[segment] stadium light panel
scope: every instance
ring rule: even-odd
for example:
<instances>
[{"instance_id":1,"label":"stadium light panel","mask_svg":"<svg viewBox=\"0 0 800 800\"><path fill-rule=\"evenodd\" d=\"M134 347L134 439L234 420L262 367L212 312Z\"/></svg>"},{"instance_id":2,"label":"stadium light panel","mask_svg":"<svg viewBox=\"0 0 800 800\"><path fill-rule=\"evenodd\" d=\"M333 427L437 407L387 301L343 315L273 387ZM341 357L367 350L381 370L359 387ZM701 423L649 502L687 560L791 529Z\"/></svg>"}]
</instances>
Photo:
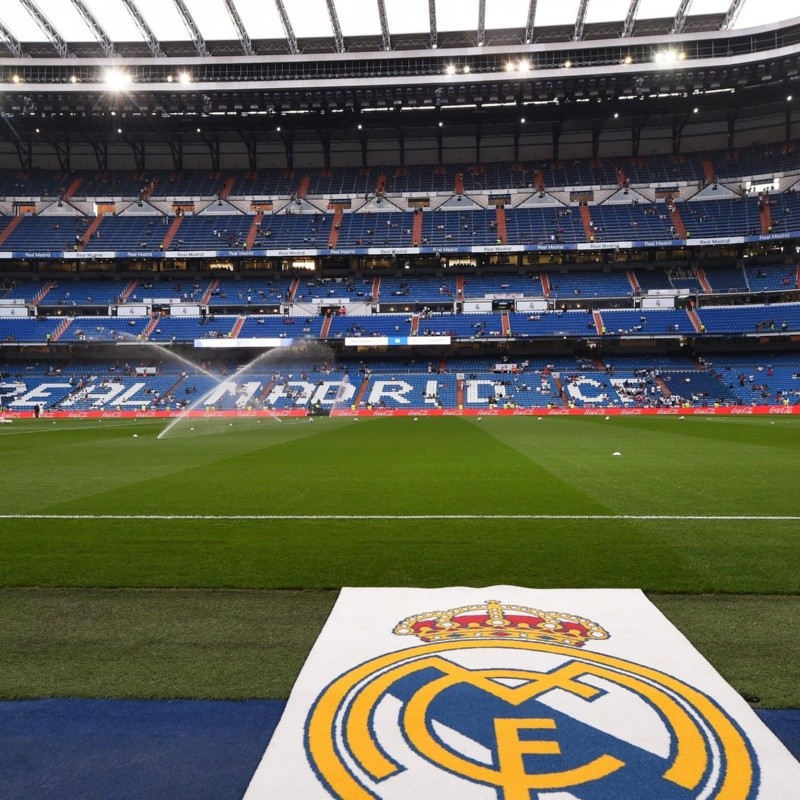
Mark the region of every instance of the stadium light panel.
<instances>
[{"instance_id":1,"label":"stadium light panel","mask_svg":"<svg viewBox=\"0 0 800 800\"><path fill-rule=\"evenodd\" d=\"M107 88L111 91L121 91L132 82L130 74L120 69L112 68L106 70L104 74L104 82Z\"/></svg>"},{"instance_id":2,"label":"stadium light panel","mask_svg":"<svg viewBox=\"0 0 800 800\"><path fill-rule=\"evenodd\" d=\"M456 69L455 65L451 64L448 64L446 68L446 74L450 75L454 75L456 73Z\"/></svg>"},{"instance_id":3,"label":"stadium light panel","mask_svg":"<svg viewBox=\"0 0 800 800\"><path fill-rule=\"evenodd\" d=\"M657 51L654 56L653 60L657 63L668 65L673 64L685 59L685 52L677 50L673 48L668 48L666 49Z\"/></svg>"},{"instance_id":4,"label":"stadium light panel","mask_svg":"<svg viewBox=\"0 0 800 800\"><path fill-rule=\"evenodd\" d=\"M190 73L186 71L181 71L178 76L179 83L186 85L192 83L192 77Z\"/></svg>"}]
</instances>

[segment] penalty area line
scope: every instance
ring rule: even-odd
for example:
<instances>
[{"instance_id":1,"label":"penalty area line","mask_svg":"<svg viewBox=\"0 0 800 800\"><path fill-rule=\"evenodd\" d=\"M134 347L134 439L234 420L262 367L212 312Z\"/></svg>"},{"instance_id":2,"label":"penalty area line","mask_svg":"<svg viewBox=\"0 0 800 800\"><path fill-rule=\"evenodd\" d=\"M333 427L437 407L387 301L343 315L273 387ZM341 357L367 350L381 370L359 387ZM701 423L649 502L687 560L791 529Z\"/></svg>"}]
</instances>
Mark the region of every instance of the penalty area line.
<instances>
[{"instance_id":1,"label":"penalty area line","mask_svg":"<svg viewBox=\"0 0 800 800\"><path fill-rule=\"evenodd\" d=\"M178 520L199 521L397 521L453 520L507 520L511 521L540 520L595 521L678 521L682 520L697 521L728 521L732 522L747 521L800 521L800 515L660 515L656 514L642 515L613 514L583 515L557 514L344 514L237 514L229 515L207 514L0 514L0 520L79 520L162 521Z\"/></svg>"}]
</instances>

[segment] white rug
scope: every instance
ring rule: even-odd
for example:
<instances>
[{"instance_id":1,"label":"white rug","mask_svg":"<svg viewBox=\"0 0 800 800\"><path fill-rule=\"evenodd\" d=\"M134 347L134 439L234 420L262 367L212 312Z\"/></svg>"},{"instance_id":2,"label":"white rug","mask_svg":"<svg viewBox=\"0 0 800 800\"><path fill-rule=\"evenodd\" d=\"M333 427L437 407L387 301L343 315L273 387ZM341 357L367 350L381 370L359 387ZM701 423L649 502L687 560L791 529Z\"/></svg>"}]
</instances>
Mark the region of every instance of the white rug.
<instances>
[{"instance_id":1,"label":"white rug","mask_svg":"<svg viewBox=\"0 0 800 800\"><path fill-rule=\"evenodd\" d=\"M541 590L497 586L480 589L344 589L294 688L283 717L244 798L248 800L634 800L797 800L800 796L800 765L681 633L637 590Z\"/></svg>"}]
</instances>

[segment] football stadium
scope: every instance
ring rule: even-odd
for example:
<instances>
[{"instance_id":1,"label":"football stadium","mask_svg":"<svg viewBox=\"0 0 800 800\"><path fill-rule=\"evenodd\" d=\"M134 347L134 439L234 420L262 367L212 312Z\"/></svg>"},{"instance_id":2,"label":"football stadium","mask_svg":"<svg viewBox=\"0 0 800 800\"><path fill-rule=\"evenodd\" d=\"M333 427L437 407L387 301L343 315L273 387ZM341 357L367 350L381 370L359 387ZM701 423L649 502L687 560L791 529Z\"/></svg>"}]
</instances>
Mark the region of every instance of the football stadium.
<instances>
[{"instance_id":1,"label":"football stadium","mask_svg":"<svg viewBox=\"0 0 800 800\"><path fill-rule=\"evenodd\" d=\"M800 16L789 0L3 0L0 4L0 647L0 797L21 800L49 797L291 800L798 800L800 788Z\"/></svg>"}]
</instances>

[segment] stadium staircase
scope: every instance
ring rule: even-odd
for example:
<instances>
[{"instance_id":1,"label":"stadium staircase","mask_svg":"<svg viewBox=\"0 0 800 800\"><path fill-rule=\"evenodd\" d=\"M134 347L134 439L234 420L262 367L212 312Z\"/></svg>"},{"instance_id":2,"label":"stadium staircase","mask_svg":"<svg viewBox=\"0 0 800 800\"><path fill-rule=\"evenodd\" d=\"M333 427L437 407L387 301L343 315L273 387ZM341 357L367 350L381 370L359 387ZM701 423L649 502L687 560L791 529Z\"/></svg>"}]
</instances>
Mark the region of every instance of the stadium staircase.
<instances>
[{"instance_id":1,"label":"stadium staircase","mask_svg":"<svg viewBox=\"0 0 800 800\"><path fill-rule=\"evenodd\" d=\"M715 179L716 175L712 162L708 159L703 159L702 165L704 172L705 178L708 183L713 183Z\"/></svg>"},{"instance_id":2,"label":"stadium staircase","mask_svg":"<svg viewBox=\"0 0 800 800\"><path fill-rule=\"evenodd\" d=\"M11 218L11 219L2 232L0 232L0 245L2 245L13 232L25 216L21 214Z\"/></svg>"},{"instance_id":3,"label":"stadium staircase","mask_svg":"<svg viewBox=\"0 0 800 800\"><path fill-rule=\"evenodd\" d=\"M687 314L689 317L696 332L701 333L703 325L696 311L692 309L687 309Z\"/></svg>"},{"instance_id":4,"label":"stadium staircase","mask_svg":"<svg viewBox=\"0 0 800 800\"><path fill-rule=\"evenodd\" d=\"M585 236L587 242L593 242L595 238L591 216L588 205L584 203L579 205Z\"/></svg>"},{"instance_id":5,"label":"stadium staircase","mask_svg":"<svg viewBox=\"0 0 800 800\"><path fill-rule=\"evenodd\" d=\"M231 331L230 330L229 338L233 339L237 339L245 323L246 317L244 316L239 316L236 320Z\"/></svg>"},{"instance_id":6,"label":"stadium staircase","mask_svg":"<svg viewBox=\"0 0 800 800\"><path fill-rule=\"evenodd\" d=\"M595 310L593 313L593 318L597 334L602 335L604 331L604 325L600 311Z\"/></svg>"},{"instance_id":7,"label":"stadium staircase","mask_svg":"<svg viewBox=\"0 0 800 800\"><path fill-rule=\"evenodd\" d=\"M375 303L379 302L381 278L376 276L373 280L372 290L371 294L372 302Z\"/></svg>"},{"instance_id":8,"label":"stadium staircase","mask_svg":"<svg viewBox=\"0 0 800 800\"><path fill-rule=\"evenodd\" d=\"M421 209L414 214L412 230L412 241L411 243L413 247L419 247L422 240L423 218L423 213Z\"/></svg>"},{"instance_id":9,"label":"stadium staircase","mask_svg":"<svg viewBox=\"0 0 800 800\"><path fill-rule=\"evenodd\" d=\"M627 175L625 170L621 165L617 169L617 183L620 189L625 189L628 185L628 180Z\"/></svg>"},{"instance_id":10,"label":"stadium staircase","mask_svg":"<svg viewBox=\"0 0 800 800\"><path fill-rule=\"evenodd\" d=\"M543 172L541 169L537 169L535 173L534 181L534 185L537 191L541 193L545 192L545 182Z\"/></svg>"},{"instance_id":11,"label":"stadium staircase","mask_svg":"<svg viewBox=\"0 0 800 800\"><path fill-rule=\"evenodd\" d=\"M542 287L543 295L545 299L550 298L551 294L551 290L548 276L544 273L540 273L540 280Z\"/></svg>"},{"instance_id":12,"label":"stadium staircase","mask_svg":"<svg viewBox=\"0 0 800 800\"><path fill-rule=\"evenodd\" d=\"M265 386L256 399L259 404L263 405L266 401L275 384L275 380L269 380Z\"/></svg>"},{"instance_id":13,"label":"stadium staircase","mask_svg":"<svg viewBox=\"0 0 800 800\"><path fill-rule=\"evenodd\" d=\"M569 401L565 392L563 382L561 379L560 375L556 373L552 373L553 381L559 396L561 400L562 405L569 407Z\"/></svg>"},{"instance_id":14,"label":"stadium staircase","mask_svg":"<svg viewBox=\"0 0 800 800\"><path fill-rule=\"evenodd\" d=\"M503 311L501 315L501 330L503 336L511 336L511 328L510 319L508 311Z\"/></svg>"},{"instance_id":15,"label":"stadium staircase","mask_svg":"<svg viewBox=\"0 0 800 800\"><path fill-rule=\"evenodd\" d=\"M220 283L218 278L213 278L209 284L207 288L202 297L201 304L207 306L211 300L213 294L218 288Z\"/></svg>"},{"instance_id":16,"label":"stadium staircase","mask_svg":"<svg viewBox=\"0 0 800 800\"><path fill-rule=\"evenodd\" d=\"M219 200L227 200L231 193L235 185L235 178L231 175L226 181L223 187L219 193Z\"/></svg>"},{"instance_id":17,"label":"stadium staircase","mask_svg":"<svg viewBox=\"0 0 800 800\"><path fill-rule=\"evenodd\" d=\"M762 235L766 235L772 232L772 225L771 204L769 198L765 196L760 205L760 223Z\"/></svg>"},{"instance_id":18,"label":"stadium staircase","mask_svg":"<svg viewBox=\"0 0 800 800\"><path fill-rule=\"evenodd\" d=\"M44 298L50 290L56 286L56 283L53 281L49 281L37 294L33 299L31 304L36 307Z\"/></svg>"},{"instance_id":19,"label":"stadium staircase","mask_svg":"<svg viewBox=\"0 0 800 800\"><path fill-rule=\"evenodd\" d=\"M82 182L83 178L82 177L78 177L73 180L69 186L63 194L61 198L63 200L70 200L75 194L77 190L80 186Z\"/></svg>"},{"instance_id":20,"label":"stadium staircase","mask_svg":"<svg viewBox=\"0 0 800 800\"><path fill-rule=\"evenodd\" d=\"M463 409L464 405L464 379L457 379L456 389L457 409Z\"/></svg>"},{"instance_id":21,"label":"stadium staircase","mask_svg":"<svg viewBox=\"0 0 800 800\"><path fill-rule=\"evenodd\" d=\"M364 377L357 393L353 401L353 405L356 409L360 407L367 390L369 383L369 377Z\"/></svg>"},{"instance_id":22,"label":"stadium staircase","mask_svg":"<svg viewBox=\"0 0 800 800\"><path fill-rule=\"evenodd\" d=\"M310 186L311 180L310 176L304 175L299 184L296 193L296 197L301 200L305 198L308 192Z\"/></svg>"},{"instance_id":23,"label":"stadium staircase","mask_svg":"<svg viewBox=\"0 0 800 800\"><path fill-rule=\"evenodd\" d=\"M446 373L446 360L443 358L441 358L439 363L438 370L438 374L442 374Z\"/></svg>"},{"instance_id":24,"label":"stadium staircase","mask_svg":"<svg viewBox=\"0 0 800 800\"><path fill-rule=\"evenodd\" d=\"M51 342L57 342L60 338L66 331L70 326L74 319L75 318L70 317L63 320L62 322L58 327L53 333L50 339Z\"/></svg>"},{"instance_id":25,"label":"stadium staircase","mask_svg":"<svg viewBox=\"0 0 800 800\"><path fill-rule=\"evenodd\" d=\"M295 296L300 284L300 280L299 277L294 277L290 286L288 298L287 302L292 303L294 302Z\"/></svg>"},{"instance_id":26,"label":"stadium staircase","mask_svg":"<svg viewBox=\"0 0 800 800\"><path fill-rule=\"evenodd\" d=\"M143 331L141 335L142 340L146 341L159 324L160 319L160 315L152 315L150 321L147 325Z\"/></svg>"},{"instance_id":27,"label":"stadium staircase","mask_svg":"<svg viewBox=\"0 0 800 800\"><path fill-rule=\"evenodd\" d=\"M464 279L463 275L458 275L456 278L456 299L462 303L464 299Z\"/></svg>"},{"instance_id":28,"label":"stadium staircase","mask_svg":"<svg viewBox=\"0 0 800 800\"><path fill-rule=\"evenodd\" d=\"M323 321L319 338L322 340L327 340L328 336L332 323L333 315L326 315Z\"/></svg>"},{"instance_id":29,"label":"stadium staircase","mask_svg":"<svg viewBox=\"0 0 800 800\"><path fill-rule=\"evenodd\" d=\"M182 223L184 218L182 214L179 214L174 217L166 234L161 245L161 250L167 251Z\"/></svg>"},{"instance_id":30,"label":"stadium staircase","mask_svg":"<svg viewBox=\"0 0 800 800\"><path fill-rule=\"evenodd\" d=\"M679 238L685 240L687 237L687 231L683 221L677 204L673 204L671 215L671 222Z\"/></svg>"},{"instance_id":31,"label":"stadium staircase","mask_svg":"<svg viewBox=\"0 0 800 800\"><path fill-rule=\"evenodd\" d=\"M655 379L656 384L660 389L662 393L665 397L669 397L673 394L666 384L664 380L658 375Z\"/></svg>"},{"instance_id":32,"label":"stadium staircase","mask_svg":"<svg viewBox=\"0 0 800 800\"><path fill-rule=\"evenodd\" d=\"M140 196L141 200L146 201L152 196L159 182L159 178L156 177L149 181L149 182L143 191L142 191ZM141 176L142 180L144 176Z\"/></svg>"},{"instance_id":33,"label":"stadium staircase","mask_svg":"<svg viewBox=\"0 0 800 800\"><path fill-rule=\"evenodd\" d=\"M334 212L332 226L329 237L328 244L329 249L335 248L337 244L344 212L342 205L337 204L334 208Z\"/></svg>"},{"instance_id":34,"label":"stadium staircase","mask_svg":"<svg viewBox=\"0 0 800 800\"><path fill-rule=\"evenodd\" d=\"M464 186L463 175L461 171L457 171L455 174L454 183L454 190L456 195L460 196L464 194Z\"/></svg>"},{"instance_id":35,"label":"stadium staircase","mask_svg":"<svg viewBox=\"0 0 800 800\"><path fill-rule=\"evenodd\" d=\"M798 263L798 265L796 273L796 284L795 288L800 288L800 263Z\"/></svg>"},{"instance_id":36,"label":"stadium staircase","mask_svg":"<svg viewBox=\"0 0 800 800\"><path fill-rule=\"evenodd\" d=\"M382 197L385 193L387 178L386 174L380 174L377 178L374 191L377 197Z\"/></svg>"},{"instance_id":37,"label":"stadium staircase","mask_svg":"<svg viewBox=\"0 0 800 800\"><path fill-rule=\"evenodd\" d=\"M245 243L245 249L250 250L252 249L259 231L264 215L262 211L256 212L256 214L251 224Z\"/></svg>"},{"instance_id":38,"label":"stadium staircase","mask_svg":"<svg viewBox=\"0 0 800 800\"><path fill-rule=\"evenodd\" d=\"M175 382L168 388L164 395L164 399L168 400L172 398L175 392L184 381L186 379L182 376L179 376Z\"/></svg>"},{"instance_id":39,"label":"stadium staircase","mask_svg":"<svg viewBox=\"0 0 800 800\"><path fill-rule=\"evenodd\" d=\"M420 318L420 314L413 314L411 322L411 328L410 335L415 336L418 334Z\"/></svg>"},{"instance_id":40,"label":"stadium staircase","mask_svg":"<svg viewBox=\"0 0 800 800\"><path fill-rule=\"evenodd\" d=\"M135 290L138 284L138 280L134 279L130 281L119 295L118 300L118 304L124 304Z\"/></svg>"},{"instance_id":41,"label":"stadium staircase","mask_svg":"<svg viewBox=\"0 0 800 800\"><path fill-rule=\"evenodd\" d=\"M704 293L709 294L713 294L713 289L709 281L707 276L702 268L698 267L696 271L697 278L702 288Z\"/></svg>"},{"instance_id":42,"label":"stadium staircase","mask_svg":"<svg viewBox=\"0 0 800 800\"><path fill-rule=\"evenodd\" d=\"M93 219L86 231L83 235L77 247L78 251L83 251L102 223L104 216L104 212L100 211Z\"/></svg>"},{"instance_id":43,"label":"stadium staircase","mask_svg":"<svg viewBox=\"0 0 800 800\"><path fill-rule=\"evenodd\" d=\"M508 241L505 209L503 205L496 205L496 216L497 238L501 244L507 245Z\"/></svg>"}]
</instances>

